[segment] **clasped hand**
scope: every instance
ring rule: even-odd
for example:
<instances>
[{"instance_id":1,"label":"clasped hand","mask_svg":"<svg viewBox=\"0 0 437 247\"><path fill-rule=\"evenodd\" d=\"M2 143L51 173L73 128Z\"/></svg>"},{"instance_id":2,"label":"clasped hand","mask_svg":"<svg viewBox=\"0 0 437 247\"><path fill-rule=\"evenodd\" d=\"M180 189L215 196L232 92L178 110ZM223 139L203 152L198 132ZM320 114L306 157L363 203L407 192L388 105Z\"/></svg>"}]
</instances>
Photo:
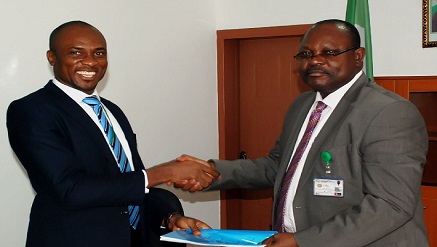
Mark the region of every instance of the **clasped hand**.
<instances>
[{"instance_id":1,"label":"clasped hand","mask_svg":"<svg viewBox=\"0 0 437 247\"><path fill-rule=\"evenodd\" d=\"M209 186L215 179L219 178L220 174L210 165L206 162L201 162L201 160L197 160L193 157L187 156L182 156L177 159L150 168L146 170L148 178L148 188L164 183L170 185L174 184L175 188L181 188L184 190L188 190L192 192L203 189Z\"/></svg>"},{"instance_id":2,"label":"clasped hand","mask_svg":"<svg viewBox=\"0 0 437 247\"><path fill-rule=\"evenodd\" d=\"M199 159L195 157L187 155L183 155L176 159L177 162L180 162L180 169L192 169L192 173L197 173L201 172L207 167L215 172L209 172L210 170L202 172L207 176L197 176L201 178L201 180L193 178L189 179L184 179L174 182L168 182L167 185L172 185L172 183L175 188L179 188L185 191L193 192L202 190L208 187L215 179L220 178L220 174L216 171L214 165L204 160ZM199 163L201 168L200 170L198 169Z\"/></svg>"}]
</instances>

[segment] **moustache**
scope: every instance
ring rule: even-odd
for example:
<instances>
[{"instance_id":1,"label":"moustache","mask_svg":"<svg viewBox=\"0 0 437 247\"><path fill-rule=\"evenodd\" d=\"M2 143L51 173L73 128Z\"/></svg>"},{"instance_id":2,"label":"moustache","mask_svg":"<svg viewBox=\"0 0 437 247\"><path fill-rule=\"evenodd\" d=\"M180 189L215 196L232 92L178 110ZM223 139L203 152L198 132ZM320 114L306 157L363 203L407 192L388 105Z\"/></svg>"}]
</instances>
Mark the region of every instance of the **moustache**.
<instances>
[{"instance_id":1,"label":"moustache","mask_svg":"<svg viewBox=\"0 0 437 247\"><path fill-rule=\"evenodd\" d=\"M316 67L312 67L305 70L304 73L305 75L309 75L311 73L324 73L329 75L331 74L330 71L326 70L326 69L321 67L315 66Z\"/></svg>"}]
</instances>

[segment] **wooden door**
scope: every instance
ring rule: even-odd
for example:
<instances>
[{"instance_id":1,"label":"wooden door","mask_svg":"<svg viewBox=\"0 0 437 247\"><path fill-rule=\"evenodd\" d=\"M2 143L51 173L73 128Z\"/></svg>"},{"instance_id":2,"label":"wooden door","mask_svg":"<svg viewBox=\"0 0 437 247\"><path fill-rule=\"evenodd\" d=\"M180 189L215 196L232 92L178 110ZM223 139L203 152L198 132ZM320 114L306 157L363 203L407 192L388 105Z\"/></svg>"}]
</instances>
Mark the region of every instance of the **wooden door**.
<instances>
[{"instance_id":1,"label":"wooden door","mask_svg":"<svg viewBox=\"0 0 437 247\"><path fill-rule=\"evenodd\" d=\"M292 56L297 53L299 40L310 25L237 30L218 31L218 59L219 99L219 119L220 159L236 159L241 151L245 151L249 159L265 156L273 146L280 132L284 115L292 100L300 93L309 89L299 78L296 69L296 63ZM229 229L255 229L270 230L273 192L271 188L263 190L227 190L221 192L221 227Z\"/></svg>"}]
</instances>

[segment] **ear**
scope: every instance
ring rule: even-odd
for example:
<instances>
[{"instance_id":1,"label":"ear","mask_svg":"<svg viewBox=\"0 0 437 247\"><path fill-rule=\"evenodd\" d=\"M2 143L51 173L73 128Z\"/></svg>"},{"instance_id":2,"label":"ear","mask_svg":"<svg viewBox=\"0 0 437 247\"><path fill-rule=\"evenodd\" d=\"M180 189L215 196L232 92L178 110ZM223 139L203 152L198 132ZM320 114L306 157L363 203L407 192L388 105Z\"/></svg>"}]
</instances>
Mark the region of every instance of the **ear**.
<instances>
[{"instance_id":1,"label":"ear","mask_svg":"<svg viewBox=\"0 0 437 247\"><path fill-rule=\"evenodd\" d=\"M51 66L55 66L54 65L56 61L56 57L54 52L50 50L49 49L46 53L47 60L48 60Z\"/></svg>"},{"instance_id":2,"label":"ear","mask_svg":"<svg viewBox=\"0 0 437 247\"><path fill-rule=\"evenodd\" d=\"M366 52L365 48L363 47L361 47L356 50L355 51L355 57L356 65L359 66L363 66L363 62Z\"/></svg>"}]
</instances>

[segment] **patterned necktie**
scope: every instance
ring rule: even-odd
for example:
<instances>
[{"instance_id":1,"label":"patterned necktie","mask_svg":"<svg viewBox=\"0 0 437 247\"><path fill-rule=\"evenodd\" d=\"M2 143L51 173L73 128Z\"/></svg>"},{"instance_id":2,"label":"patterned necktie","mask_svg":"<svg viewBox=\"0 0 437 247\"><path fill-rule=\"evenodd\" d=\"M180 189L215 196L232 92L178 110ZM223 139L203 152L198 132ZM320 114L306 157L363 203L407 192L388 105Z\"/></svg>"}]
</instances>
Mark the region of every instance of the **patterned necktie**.
<instances>
[{"instance_id":1,"label":"patterned necktie","mask_svg":"<svg viewBox=\"0 0 437 247\"><path fill-rule=\"evenodd\" d=\"M282 181L277 204L275 211L275 221L273 229L279 232L285 232L284 223L285 203L287 195L289 190L290 184L297 167L306 148L308 144L312 134L319 121L322 111L328 106L320 101L319 101L316 107L311 114L305 131L303 136L298 146L290 163L287 171L284 176Z\"/></svg>"},{"instance_id":2,"label":"patterned necktie","mask_svg":"<svg viewBox=\"0 0 437 247\"><path fill-rule=\"evenodd\" d=\"M122 173L131 171L130 163L120 142L115 133L113 127L109 121L99 99L94 95L93 96L87 97L83 99L83 102L91 106L96 114L103 129L105 133L109 143L112 148L115 157ZM129 205L128 207L130 224L135 230L140 219L139 213L139 206L133 206Z\"/></svg>"}]
</instances>

